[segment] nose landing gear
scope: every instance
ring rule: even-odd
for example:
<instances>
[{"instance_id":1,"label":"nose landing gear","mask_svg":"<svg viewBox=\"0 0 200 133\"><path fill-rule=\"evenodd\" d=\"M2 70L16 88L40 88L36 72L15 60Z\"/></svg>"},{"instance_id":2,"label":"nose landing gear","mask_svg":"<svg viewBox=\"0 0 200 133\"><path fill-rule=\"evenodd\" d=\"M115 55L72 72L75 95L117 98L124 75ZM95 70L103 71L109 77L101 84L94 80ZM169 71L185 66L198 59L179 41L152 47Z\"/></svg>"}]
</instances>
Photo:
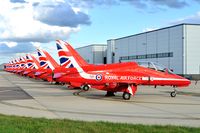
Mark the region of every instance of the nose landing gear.
<instances>
[{"instance_id":1,"label":"nose landing gear","mask_svg":"<svg viewBox=\"0 0 200 133\"><path fill-rule=\"evenodd\" d=\"M173 90L170 94L171 97L176 97L177 92L174 86L174 92Z\"/></svg>"},{"instance_id":2,"label":"nose landing gear","mask_svg":"<svg viewBox=\"0 0 200 133\"><path fill-rule=\"evenodd\" d=\"M178 93L176 91L172 91L170 94L171 97L176 97L176 93Z\"/></svg>"}]
</instances>

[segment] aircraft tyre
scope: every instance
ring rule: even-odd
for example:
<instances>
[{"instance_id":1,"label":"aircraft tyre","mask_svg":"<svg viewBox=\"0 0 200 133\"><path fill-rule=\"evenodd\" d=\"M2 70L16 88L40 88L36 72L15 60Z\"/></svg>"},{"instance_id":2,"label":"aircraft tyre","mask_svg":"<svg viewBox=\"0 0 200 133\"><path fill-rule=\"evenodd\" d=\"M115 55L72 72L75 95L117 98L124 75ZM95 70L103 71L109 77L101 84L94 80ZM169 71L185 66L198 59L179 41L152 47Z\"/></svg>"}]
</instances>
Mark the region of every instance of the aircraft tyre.
<instances>
[{"instance_id":1,"label":"aircraft tyre","mask_svg":"<svg viewBox=\"0 0 200 133\"><path fill-rule=\"evenodd\" d=\"M170 93L171 97L176 97L176 91L173 91Z\"/></svg>"},{"instance_id":2,"label":"aircraft tyre","mask_svg":"<svg viewBox=\"0 0 200 133\"><path fill-rule=\"evenodd\" d=\"M123 95L123 99L126 100L130 100L131 96L131 94L127 92L124 92Z\"/></svg>"},{"instance_id":3,"label":"aircraft tyre","mask_svg":"<svg viewBox=\"0 0 200 133\"><path fill-rule=\"evenodd\" d=\"M90 87L87 85L85 85L81 88L85 91L88 91Z\"/></svg>"}]
</instances>

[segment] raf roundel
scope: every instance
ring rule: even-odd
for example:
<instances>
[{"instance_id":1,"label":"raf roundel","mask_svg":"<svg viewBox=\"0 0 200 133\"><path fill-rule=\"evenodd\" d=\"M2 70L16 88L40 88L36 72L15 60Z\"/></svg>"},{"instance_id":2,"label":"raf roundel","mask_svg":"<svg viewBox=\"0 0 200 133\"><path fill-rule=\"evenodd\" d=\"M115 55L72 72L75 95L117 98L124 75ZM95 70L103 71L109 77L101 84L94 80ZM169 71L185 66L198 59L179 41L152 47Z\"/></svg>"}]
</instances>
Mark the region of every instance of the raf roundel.
<instances>
[{"instance_id":1,"label":"raf roundel","mask_svg":"<svg viewBox=\"0 0 200 133\"><path fill-rule=\"evenodd\" d=\"M101 79L102 81L102 75L101 74L97 74L96 76L96 80L100 81Z\"/></svg>"}]
</instances>

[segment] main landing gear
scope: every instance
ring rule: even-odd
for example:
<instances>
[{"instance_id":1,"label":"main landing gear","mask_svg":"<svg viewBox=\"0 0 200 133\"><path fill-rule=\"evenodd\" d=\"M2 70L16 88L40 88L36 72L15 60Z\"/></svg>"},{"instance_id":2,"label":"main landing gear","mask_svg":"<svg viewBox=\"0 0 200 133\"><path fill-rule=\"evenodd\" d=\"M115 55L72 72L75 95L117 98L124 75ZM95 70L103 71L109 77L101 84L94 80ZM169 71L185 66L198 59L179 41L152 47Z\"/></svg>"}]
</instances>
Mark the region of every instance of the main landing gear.
<instances>
[{"instance_id":1,"label":"main landing gear","mask_svg":"<svg viewBox=\"0 0 200 133\"><path fill-rule=\"evenodd\" d=\"M81 88L85 91L88 91L90 89L89 85L85 84L87 85L83 85Z\"/></svg>"},{"instance_id":2,"label":"main landing gear","mask_svg":"<svg viewBox=\"0 0 200 133\"><path fill-rule=\"evenodd\" d=\"M131 95L135 95L135 93L137 90L137 85L131 84L132 85L128 85L122 96L124 100L130 100L131 96Z\"/></svg>"},{"instance_id":3,"label":"main landing gear","mask_svg":"<svg viewBox=\"0 0 200 133\"><path fill-rule=\"evenodd\" d=\"M123 99L126 100L130 100L131 96L131 94L127 92L124 92L123 95Z\"/></svg>"}]
</instances>

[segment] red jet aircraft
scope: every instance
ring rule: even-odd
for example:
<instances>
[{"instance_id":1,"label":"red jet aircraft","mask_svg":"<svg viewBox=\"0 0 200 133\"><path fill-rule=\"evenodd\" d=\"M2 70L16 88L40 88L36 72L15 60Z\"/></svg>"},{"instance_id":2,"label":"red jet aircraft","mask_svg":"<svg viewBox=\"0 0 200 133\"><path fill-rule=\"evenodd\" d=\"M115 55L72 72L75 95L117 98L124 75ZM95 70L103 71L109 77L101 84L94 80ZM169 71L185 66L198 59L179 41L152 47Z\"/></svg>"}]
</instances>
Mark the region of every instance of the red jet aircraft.
<instances>
[{"instance_id":1,"label":"red jet aircraft","mask_svg":"<svg viewBox=\"0 0 200 133\"><path fill-rule=\"evenodd\" d=\"M26 63L26 61L24 57L20 57L19 60L19 66L16 71L15 73L18 74L22 75L22 74L25 70L27 68Z\"/></svg>"},{"instance_id":2,"label":"red jet aircraft","mask_svg":"<svg viewBox=\"0 0 200 133\"><path fill-rule=\"evenodd\" d=\"M14 66L12 70L11 71L12 73L16 73L17 70L20 66L19 60L16 58L14 61Z\"/></svg>"},{"instance_id":3,"label":"red jet aircraft","mask_svg":"<svg viewBox=\"0 0 200 133\"><path fill-rule=\"evenodd\" d=\"M115 92L123 92L123 99L128 100L136 93L138 85L152 85L156 86L160 85L163 86L168 85L166 86L181 87L188 86L191 82L187 79L172 73L172 72L165 68L163 71L159 71L155 68L155 70L138 65L138 63L134 62L121 63L102 65L91 65L87 64L75 50L66 42L57 39L56 43L60 60L62 67L54 70L54 74L53 78L59 82L64 82L69 84L74 87L80 87L84 90L88 90L90 87L95 88L101 90L107 91L107 95L110 96L114 95ZM171 92L171 96L174 97L176 96L176 90Z\"/></svg>"},{"instance_id":4,"label":"red jet aircraft","mask_svg":"<svg viewBox=\"0 0 200 133\"><path fill-rule=\"evenodd\" d=\"M39 62L38 61L33 55L29 54L27 54L26 57L27 68L25 70L22 75L27 76L34 78L35 76L34 75L37 69L39 69L40 65L39 67Z\"/></svg>"},{"instance_id":5,"label":"red jet aircraft","mask_svg":"<svg viewBox=\"0 0 200 133\"><path fill-rule=\"evenodd\" d=\"M40 79L46 80L50 82L54 81L53 80L52 77L53 71L55 68L59 67L58 63L52 58L48 52L44 50L38 49L38 55L40 64L40 68L36 71L35 76Z\"/></svg>"},{"instance_id":6,"label":"red jet aircraft","mask_svg":"<svg viewBox=\"0 0 200 133\"><path fill-rule=\"evenodd\" d=\"M12 72L14 68L15 63L13 59L12 61L11 61L8 63L4 65L4 70L8 72Z\"/></svg>"}]
</instances>

